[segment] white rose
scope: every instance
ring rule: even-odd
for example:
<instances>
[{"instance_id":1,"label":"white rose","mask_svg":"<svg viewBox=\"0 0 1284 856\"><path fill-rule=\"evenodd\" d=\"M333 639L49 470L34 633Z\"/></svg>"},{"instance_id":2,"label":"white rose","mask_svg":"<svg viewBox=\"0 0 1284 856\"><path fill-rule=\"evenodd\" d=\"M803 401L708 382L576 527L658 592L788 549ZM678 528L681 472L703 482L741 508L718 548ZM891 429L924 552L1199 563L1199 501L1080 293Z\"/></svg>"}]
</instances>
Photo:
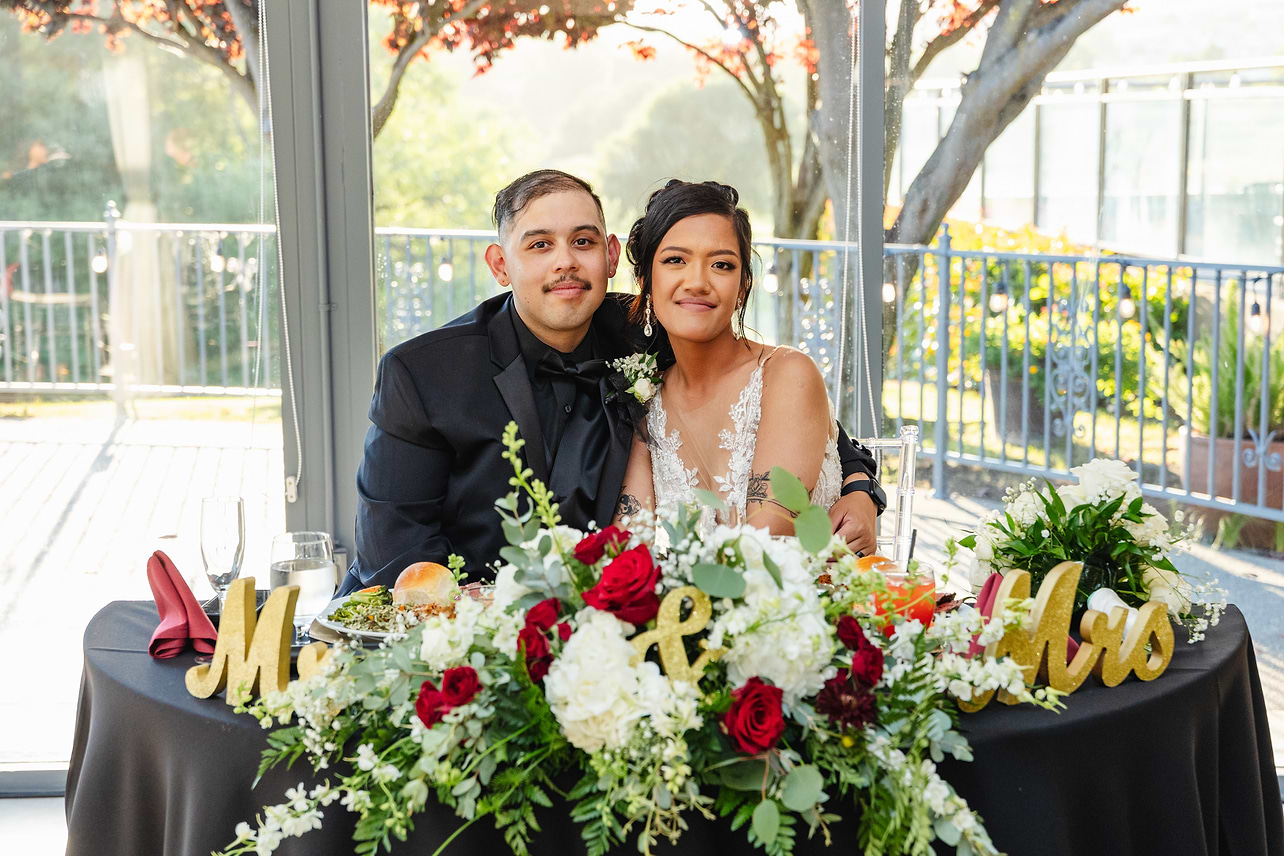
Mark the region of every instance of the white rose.
<instances>
[{"instance_id":1,"label":"white rose","mask_svg":"<svg viewBox=\"0 0 1284 856\"><path fill-rule=\"evenodd\" d=\"M1112 500L1121 495L1130 500L1140 495L1140 489L1137 483L1137 474L1123 461L1098 458L1086 464L1071 469L1071 473L1078 477L1080 484L1089 502L1099 502Z\"/></svg>"},{"instance_id":2,"label":"white rose","mask_svg":"<svg viewBox=\"0 0 1284 856\"><path fill-rule=\"evenodd\" d=\"M993 530L987 526L976 533L976 543L973 551L978 562L987 564L993 562L994 558L994 541Z\"/></svg>"},{"instance_id":3,"label":"white rose","mask_svg":"<svg viewBox=\"0 0 1284 856\"><path fill-rule=\"evenodd\" d=\"M1144 572L1142 582L1150 594L1150 600L1166 604L1169 612L1176 617L1189 613L1192 604L1193 590L1189 581L1179 573L1152 567Z\"/></svg>"},{"instance_id":4,"label":"white rose","mask_svg":"<svg viewBox=\"0 0 1284 856\"><path fill-rule=\"evenodd\" d=\"M633 389L635 395L641 403L646 403L655 395L656 387L654 383L648 378L643 377L634 382Z\"/></svg>"},{"instance_id":5,"label":"white rose","mask_svg":"<svg viewBox=\"0 0 1284 856\"><path fill-rule=\"evenodd\" d=\"M1081 505L1088 504L1088 499L1083 487L1078 484L1068 484L1057 487L1057 493L1068 512Z\"/></svg>"}]
</instances>

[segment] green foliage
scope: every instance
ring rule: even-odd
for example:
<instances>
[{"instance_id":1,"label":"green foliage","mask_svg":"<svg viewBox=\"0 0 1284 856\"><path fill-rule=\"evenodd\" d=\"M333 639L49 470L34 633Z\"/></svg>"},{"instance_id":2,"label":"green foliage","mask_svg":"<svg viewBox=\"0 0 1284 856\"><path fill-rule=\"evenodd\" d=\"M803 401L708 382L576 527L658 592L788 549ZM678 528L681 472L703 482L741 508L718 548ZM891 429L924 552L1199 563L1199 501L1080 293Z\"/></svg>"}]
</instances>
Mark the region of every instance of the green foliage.
<instances>
[{"instance_id":1,"label":"green foliage","mask_svg":"<svg viewBox=\"0 0 1284 856\"><path fill-rule=\"evenodd\" d=\"M1284 336L1277 337L1267 352L1265 338L1241 323L1238 284L1233 284L1226 292L1216 344L1216 367L1217 413L1214 427L1212 408L1214 346L1212 329L1199 336L1191 353L1187 342L1175 345L1171 379L1173 405L1178 415L1184 418L1190 413L1191 428L1202 434L1230 438L1235 437L1235 409L1238 366L1243 365L1243 436L1261 431L1263 395L1265 395L1265 433L1284 434ZM1187 374L1187 362L1193 363L1193 373ZM1267 379L1263 383L1263 369Z\"/></svg>"},{"instance_id":2,"label":"green foliage","mask_svg":"<svg viewBox=\"0 0 1284 856\"><path fill-rule=\"evenodd\" d=\"M1009 514L989 524L1003 536L994 547L995 555L1006 566L1018 567L1031 573L1032 590L1036 590L1048 573L1065 560L1083 562L1083 568L1075 598L1075 610L1085 609L1090 595L1099 588L1112 588L1130 606L1140 606L1150 598L1142 577L1147 569L1153 567L1176 572L1162 549L1137 540L1124 524L1141 524L1151 515L1143 510L1144 500L1140 495L1125 504L1122 496L1104 504L1084 504L1068 509L1049 481L1047 490L1037 494L1045 509L1046 521L1022 528ZM959 540L962 547L975 548L976 535Z\"/></svg>"}]
</instances>

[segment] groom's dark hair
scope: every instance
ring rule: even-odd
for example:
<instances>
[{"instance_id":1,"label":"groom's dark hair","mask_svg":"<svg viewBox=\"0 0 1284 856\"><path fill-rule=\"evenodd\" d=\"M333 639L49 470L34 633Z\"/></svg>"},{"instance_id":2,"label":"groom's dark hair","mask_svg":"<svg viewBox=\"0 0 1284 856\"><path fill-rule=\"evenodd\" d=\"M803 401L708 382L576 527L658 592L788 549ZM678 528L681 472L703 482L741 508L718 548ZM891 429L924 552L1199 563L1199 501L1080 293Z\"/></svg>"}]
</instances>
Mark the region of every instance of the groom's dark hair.
<instances>
[{"instance_id":1,"label":"groom's dark hair","mask_svg":"<svg viewBox=\"0 0 1284 856\"><path fill-rule=\"evenodd\" d=\"M675 224L688 217L706 214L718 214L730 219L736 233L742 273L739 318L742 330L753 281L752 263L752 232L747 212L738 206L739 194L734 187L713 181L695 183L672 179L649 197L643 216L632 225L626 245L627 257L633 268L639 291L630 308L630 319L638 324L643 324L647 302L651 295L651 271L654 257L664 237Z\"/></svg>"},{"instance_id":2,"label":"groom's dark hair","mask_svg":"<svg viewBox=\"0 0 1284 856\"><path fill-rule=\"evenodd\" d=\"M600 217L605 221L601 201L588 182L568 173L553 169L542 169L528 173L515 180L499 191L496 195L492 216L501 239L504 239L513 221L528 204L538 198L558 192L583 191L593 199Z\"/></svg>"}]
</instances>

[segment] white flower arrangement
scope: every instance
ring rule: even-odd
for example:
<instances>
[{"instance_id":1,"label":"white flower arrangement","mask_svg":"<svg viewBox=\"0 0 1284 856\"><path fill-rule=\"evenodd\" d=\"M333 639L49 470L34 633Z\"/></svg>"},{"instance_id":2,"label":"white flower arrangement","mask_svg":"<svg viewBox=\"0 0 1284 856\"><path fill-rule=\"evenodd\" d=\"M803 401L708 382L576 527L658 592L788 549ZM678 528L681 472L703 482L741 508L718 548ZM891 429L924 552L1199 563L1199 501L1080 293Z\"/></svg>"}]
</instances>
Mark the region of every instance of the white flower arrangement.
<instances>
[{"instance_id":1,"label":"white flower arrangement","mask_svg":"<svg viewBox=\"0 0 1284 856\"><path fill-rule=\"evenodd\" d=\"M978 588L991 573L1019 569L1029 571L1036 589L1049 570L1066 560L1084 563L1075 606L1082 610L1095 590L1109 589L1117 593L1127 607L1136 607L1150 600L1165 603L1172 618L1187 627L1189 642L1201 641L1207 628L1217 624L1226 605L1225 594L1214 581L1196 584L1173 565L1172 557L1189 539L1189 529L1173 530L1165 516L1144 499L1134 470L1118 460L1096 459L1070 470L1078 483L1039 487L1034 479L1008 491L1002 512L987 516L972 534L957 543L972 550L974 559L967 577ZM1208 595L1198 603L1197 595Z\"/></svg>"},{"instance_id":2,"label":"white flower arrangement","mask_svg":"<svg viewBox=\"0 0 1284 856\"><path fill-rule=\"evenodd\" d=\"M623 374L630 385L625 391L633 396L641 404L646 405L658 391L662 381L655 355L650 353L635 353L631 355L611 361L609 366Z\"/></svg>"},{"instance_id":3,"label":"white flower arrangement","mask_svg":"<svg viewBox=\"0 0 1284 856\"><path fill-rule=\"evenodd\" d=\"M936 769L945 755L971 760L953 701L1003 687L1023 701L1055 709L1057 694L1027 689L1020 666L1006 659L984 660L969 655L974 637L986 642L1027 621L1031 602L1004 605L988 620L974 612L944 614L928 627L876 606L889 592L879 571L859 571L856 558L838 539L775 539L755 528L719 526L707 539L698 533L702 509L685 507L639 520L632 533L611 528L586 535L561 527L550 494L520 462L514 425L504 434L516 486L531 495L531 509L521 513L516 492L498 502L507 539L492 603L459 600L454 621L429 619L375 650L335 648L318 673L248 707L264 726L288 725L270 735L261 770L307 755L315 771L333 767L339 776L305 792L302 784L251 824L239 824L227 853L270 853L286 838L321 826L324 807L334 802L360 816L357 828L380 831L371 852L408 833L414 816L434 798L468 824L489 816L517 852L523 852L537 829L534 805L552 806L557 775L578 774L569 809L591 852L604 853L633 836L646 855L663 839L675 842L696 816L726 819L774 856L789 855L799 834L828 836L848 801L866 838L875 830L884 853L929 852L935 838L971 854L996 854L982 823ZM635 663L634 636L655 629L662 597L691 584L710 597L711 619L685 635L724 652L705 667L697 685L662 673L654 649ZM774 494L807 496L798 480L780 470L772 473ZM651 554L657 530L666 533L673 548L658 559Z\"/></svg>"}]
</instances>

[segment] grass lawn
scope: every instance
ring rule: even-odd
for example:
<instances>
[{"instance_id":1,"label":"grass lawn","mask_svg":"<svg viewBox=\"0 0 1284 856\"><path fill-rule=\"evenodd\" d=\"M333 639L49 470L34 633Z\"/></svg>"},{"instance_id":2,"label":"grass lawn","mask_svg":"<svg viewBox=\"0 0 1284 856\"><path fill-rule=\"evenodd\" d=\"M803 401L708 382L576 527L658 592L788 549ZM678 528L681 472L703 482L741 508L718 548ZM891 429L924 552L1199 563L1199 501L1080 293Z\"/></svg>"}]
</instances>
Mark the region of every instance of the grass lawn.
<instances>
[{"instance_id":1,"label":"grass lawn","mask_svg":"<svg viewBox=\"0 0 1284 856\"><path fill-rule=\"evenodd\" d=\"M130 417L142 420L178 420L256 422L268 423L281 421L281 398L274 396L261 396L256 399L246 396L209 397L203 396L184 397L141 397L133 399ZM16 399L0 396L0 419L26 419L43 418L98 421L114 419L117 405L109 399L77 399L60 396L56 397Z\"/></svg>"}]
</instances>

